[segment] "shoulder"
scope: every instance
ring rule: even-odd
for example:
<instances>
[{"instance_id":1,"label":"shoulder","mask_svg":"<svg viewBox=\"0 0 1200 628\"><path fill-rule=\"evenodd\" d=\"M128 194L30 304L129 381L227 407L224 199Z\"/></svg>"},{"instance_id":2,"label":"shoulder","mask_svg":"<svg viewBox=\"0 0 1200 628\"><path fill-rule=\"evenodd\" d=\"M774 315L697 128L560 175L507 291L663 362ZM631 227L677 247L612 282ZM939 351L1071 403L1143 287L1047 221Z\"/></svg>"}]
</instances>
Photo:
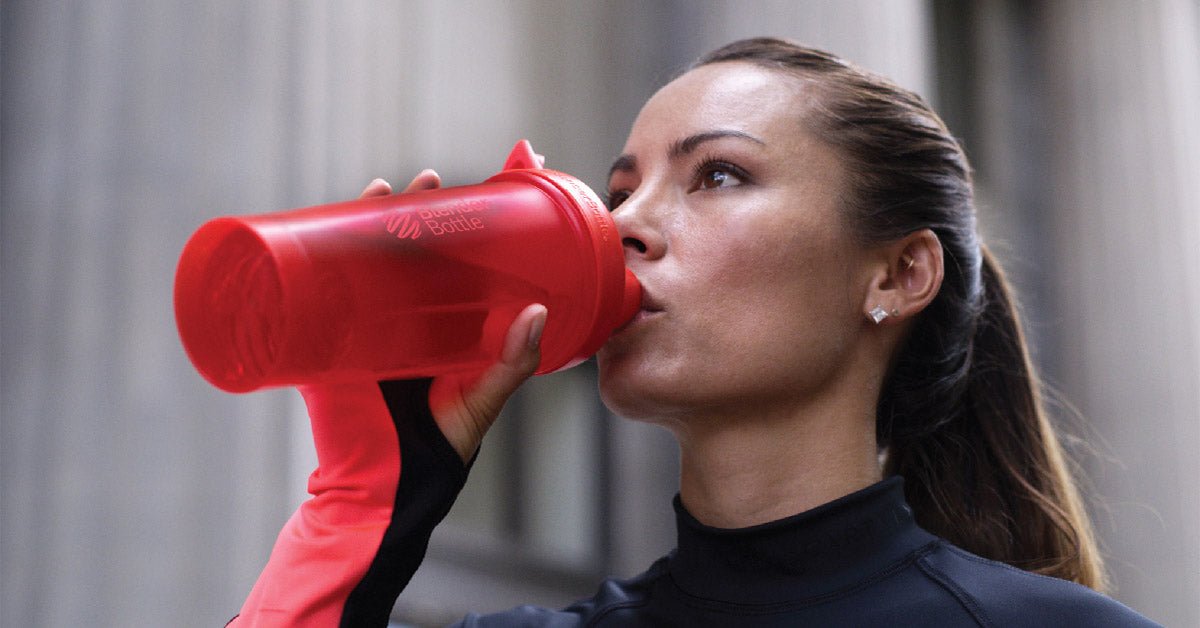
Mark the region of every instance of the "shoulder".
<instances>
[{"instance_id":1,"label":"shoulder","mask_svg":"<svg viewBox=\"0 0 1200 628\"><path fill-rule=\"evenodd\" d=\"M454 626L466 628L514 628L518 627L561 628L572 628L584 626L594 626L605 620L610 620L615 625L629 625L631 617L636 615L639 609L649 601L651 591L657 581L665 574L668 557L664 557L653 564L646 572L629 579L606 579L592 597L580 600L561 610L532 606L523 606L499 613L484 615L471 614Z\"/></svg>"},{"instance_id":2,"label":"shoulder","mask_svg":"<svg viewBox=\"0 0 1200 628\"><path fill-rule=\"evenodd\" d=\"M1117 601L1079 584L1026 571L972 554L940 539L936 546L917 560L917 565L925 575L936 582L972 613L981 624L996 626L1086 626L1090 627L1119 626L1157 626L1153 622Z\"/></svg>"}]
</instances>

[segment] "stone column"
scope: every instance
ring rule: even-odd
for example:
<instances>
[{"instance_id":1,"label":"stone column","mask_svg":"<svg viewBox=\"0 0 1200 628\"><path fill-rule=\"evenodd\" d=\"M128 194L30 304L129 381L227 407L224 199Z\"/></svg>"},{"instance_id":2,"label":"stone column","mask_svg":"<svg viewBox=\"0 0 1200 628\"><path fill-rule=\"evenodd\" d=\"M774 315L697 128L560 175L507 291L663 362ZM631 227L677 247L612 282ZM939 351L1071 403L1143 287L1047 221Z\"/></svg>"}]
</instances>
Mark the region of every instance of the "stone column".
<instances>
[{"instance_id":1,"label":"stone column","mask_svg":"<svg viewBox=\"0 0 1200 628\"><path fill-rule=\"evenodd\" d=\"M1084 436L1099 454L1087 459L1087 473L1093 478L1095 515L1117 587L1116 595L1165 625L1200 625L1200 460L1200 227L1200 10L1194 1L1151 2L1056 2L1045 5L1046 58L1048 75L1052 190L1048 227L1056 255L1052 262L1058 290L1053 301L1061 336L1058 379L1087 422Z\"/></svg>"}]
</instances>

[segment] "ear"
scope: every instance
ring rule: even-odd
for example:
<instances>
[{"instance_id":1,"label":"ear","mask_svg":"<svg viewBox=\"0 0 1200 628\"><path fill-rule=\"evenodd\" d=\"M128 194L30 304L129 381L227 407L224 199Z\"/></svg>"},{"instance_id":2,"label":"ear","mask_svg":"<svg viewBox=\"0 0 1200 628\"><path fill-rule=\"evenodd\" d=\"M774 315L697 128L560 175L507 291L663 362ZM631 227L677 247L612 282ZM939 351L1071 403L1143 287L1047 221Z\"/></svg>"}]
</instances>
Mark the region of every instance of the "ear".
<instances>
[{"instance_id":1,"label":"ear","mask_svg":"<svg viewBox=\"0 0 1200 628\"><path fill-rule=\"evenodd\" d=\"M872 266L873 270L862 310L869 320L879 319L878 324L894 324L910 319L922 311L936 296L942 283L944 271L943 252L940 241L931 229L924 229L912 233L899 240L886 244L878 249L879 261ZM887 315L879 316L880 311Z\"/></svg>"}]
</instances>

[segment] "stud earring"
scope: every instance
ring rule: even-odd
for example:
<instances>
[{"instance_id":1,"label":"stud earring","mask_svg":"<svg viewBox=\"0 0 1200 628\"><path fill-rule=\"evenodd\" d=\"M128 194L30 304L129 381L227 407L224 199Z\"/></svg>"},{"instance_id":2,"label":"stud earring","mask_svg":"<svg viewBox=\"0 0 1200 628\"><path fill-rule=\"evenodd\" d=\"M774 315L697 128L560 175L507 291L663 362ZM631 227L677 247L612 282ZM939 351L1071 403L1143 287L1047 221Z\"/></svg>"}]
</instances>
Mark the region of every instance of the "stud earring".
<instances>
[{"instance_id":1,"label":"stud earring","mask_svg":"<svg viewBox=\"0 0 1200 628\"><path fill-rule=\"evenodd\" d=\"M893 308L890 313L890 315L894 317L898 317L900 314L900 312L898 308Z\"/></svg>"},{"instance_id":2,"label":"stud earring","mask_svg":"<svg viewBox=\"0 0 1200 628\"><path fill-rule=\"evenodd\" d=\"M877 304L868 314L868 317L876 324L880 323L889 316L888 312Z\"/></svg>"},{"instance_id":3,"label":"stud earring","mask_svg":"<svg viewBox=\"0 0 1200 628\"><path fill-rule=\"evenodd\" d=\"M906 253L902 256L901 260L905 265L903 270L908 270L912 268L915 262L915 260L912 255Z\"/></svg>"}]
</instances>

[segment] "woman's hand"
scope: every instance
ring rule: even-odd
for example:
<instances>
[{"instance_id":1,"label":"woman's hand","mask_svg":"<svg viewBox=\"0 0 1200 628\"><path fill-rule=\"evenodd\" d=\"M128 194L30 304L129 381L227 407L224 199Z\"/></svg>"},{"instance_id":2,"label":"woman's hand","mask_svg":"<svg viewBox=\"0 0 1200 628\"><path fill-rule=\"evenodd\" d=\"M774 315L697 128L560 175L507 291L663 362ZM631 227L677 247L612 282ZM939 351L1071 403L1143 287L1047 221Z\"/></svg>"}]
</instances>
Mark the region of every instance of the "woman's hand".
<instances>
[{"instance_id":1,"label":"woman's hand","mask_svg":"<svg viewBox=\"0 0 1200 628\"><path fill-rule=\"evenodd\" d=\"M484 435L498 416L503 405L518 387L533 374L540 360L539 345L547 314L546 306L534 303L521 311L511 325L506 335L500 360L483 372L445 375L433 379L429 395L429 407L442 433L464 461L469 461L478 448ZM440 186L440 179L435 171L427 169L419 173L403 191L404 193L435 189ZM361 198L383 196L391 193L391 186L384 179L374 179L363 191Z\"/></svg>"}]
</instances>

